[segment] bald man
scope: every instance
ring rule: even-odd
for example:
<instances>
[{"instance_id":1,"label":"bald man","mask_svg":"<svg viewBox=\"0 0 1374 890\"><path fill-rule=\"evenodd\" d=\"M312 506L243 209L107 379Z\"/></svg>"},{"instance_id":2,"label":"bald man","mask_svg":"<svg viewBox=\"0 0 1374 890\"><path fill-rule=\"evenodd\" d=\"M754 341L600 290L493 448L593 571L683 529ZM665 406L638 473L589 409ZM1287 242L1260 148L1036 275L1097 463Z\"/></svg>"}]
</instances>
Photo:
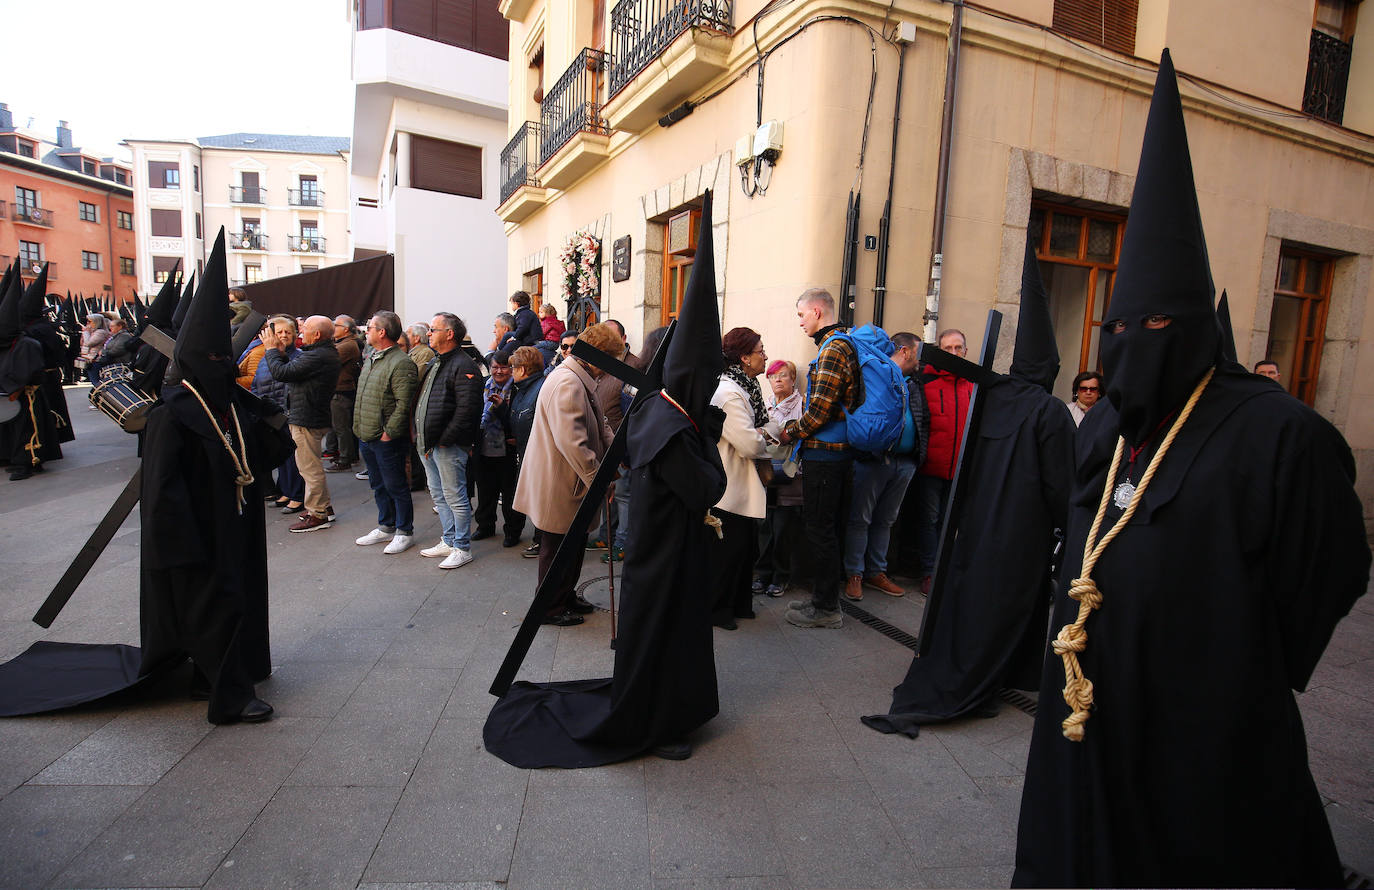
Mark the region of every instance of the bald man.
<instances>
[{"instance_id":1,"label":"bald man","mask_svg":"<svg viewBox=\"0 0 1374 890\"><path fill-rule=\"evenodd\" d=\"M288 359L286 353L289 343L280 341L263 355L271 377L288 385L288 421L296 449L296 462L305 484L304 507L282 509L288 513L305 511L305 515L288 529L295 534L331 527L334 518L321 457L323 437L331 426L331 403L339 376L341 361L333 339L334 321L328 317L316 315L305 319L301 329L302 348Z\"/></svg>"}]
</instances>

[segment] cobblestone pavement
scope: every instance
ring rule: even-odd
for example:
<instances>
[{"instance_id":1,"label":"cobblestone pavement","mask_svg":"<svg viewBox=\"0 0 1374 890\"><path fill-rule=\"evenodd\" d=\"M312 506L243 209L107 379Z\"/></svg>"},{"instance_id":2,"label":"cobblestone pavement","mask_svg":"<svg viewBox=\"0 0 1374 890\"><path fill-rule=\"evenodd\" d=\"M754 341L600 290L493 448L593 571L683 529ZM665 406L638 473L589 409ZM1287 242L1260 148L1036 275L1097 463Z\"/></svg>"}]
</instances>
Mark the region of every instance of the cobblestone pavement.
<instances>
[{"instance_id":1,"label":"cobblestone pavement","mask_svg":"<svg viewBox=\"0 0 1374 890\"><path fill-rule=\"evenodd\" d=\"M995 718L926 729L917 740L880 735L859 724L859 715L884 711L911 658L910 650L852 618L838 631L798 630L782 621L782 600L756 600L759 617L735 632L715 631L722 713L698 734L694 756L683 763L646 758L599 769L526 771L511 768L482 750L481 727L492 700L486 691L532 591L536 563L490 539L475 545L475 562L447 573L414 550L394 557L352 543L374 525L370 491L348 473L328 477L340 521L334 529L292 537L288 518L269 513L274 676L258 688L278 714L266 725L212 727L175 677L149 699L0 722L0 885L7 887L597 888L1006 886L1010 877L1021 782L1032 718L1009 706ZM50 471L24 483L0 483L0 659L9 659L36 640L137 643L137 510L52 628L46 632L28 620L137 465L134 440L85 407L85 389L68 390L79 437ZM1314 771L1345 863L1374 875L1374 598L1366 596L1340 627L1301 703ZM609 615L600 611L581 627L540 630L521 677L568 679L610 674ZM861 606L913 634L919 626L922 599L871 595ZM607 602L605 567L592 555L583 570L589 599ZM417 494L417 545L439 538L427 495Z\"/></svg>"}]
</instances>

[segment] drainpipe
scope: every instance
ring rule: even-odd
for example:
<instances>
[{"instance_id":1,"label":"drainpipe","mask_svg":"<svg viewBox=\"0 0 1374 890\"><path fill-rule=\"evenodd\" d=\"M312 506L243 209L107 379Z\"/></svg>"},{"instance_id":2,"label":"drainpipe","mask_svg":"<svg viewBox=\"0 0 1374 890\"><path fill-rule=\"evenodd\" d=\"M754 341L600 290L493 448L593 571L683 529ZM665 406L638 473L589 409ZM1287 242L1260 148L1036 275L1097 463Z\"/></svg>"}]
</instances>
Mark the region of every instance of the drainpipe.
<instances>
[{"instance_id":1,"label":"drainpipe","mask_svg":"<svg viewBox=\"0 0 1374 890\"><path fill-rule=\"evenodd\" d=\"M878 327L883 327L889 247L891 214L897 157L897 144L900 121L901 100L907 43L901 42L899 49L899 66L897 75L890 165L887 195L879 225L877 267L875 274L873 324Z\"/></svg>"},{"instance_id":2,"label":"drainpipe","mask_svg":"<svg viewBox=\"0 0 1374 890\"><path fill-rule=\"evenodd\" d=\"M110 219L112 213L111 194L107 189L105 201L105 212L104 220L107 232L108 250L108 264L107 268L109 271L111 292L115 292L115 277L116 259L113 243L113 232Z\"/></svg>"},{"instance_id":3,"label":"drainpipe","mask_svg":"<svg viewBox=\"0 0 1374 890\"><path fill-rule=\"evenodd\" d=\"M952 125L956 92L961 39L963 4L962 0L952 0L953 11L948 40L944 101L943 106L934 211L934 223L932 236L931 267L924 319L923 338L926 342L934 343L939 329L938 325L943 259L943 246L952 137Z\"/></svg>"}]
</instances>

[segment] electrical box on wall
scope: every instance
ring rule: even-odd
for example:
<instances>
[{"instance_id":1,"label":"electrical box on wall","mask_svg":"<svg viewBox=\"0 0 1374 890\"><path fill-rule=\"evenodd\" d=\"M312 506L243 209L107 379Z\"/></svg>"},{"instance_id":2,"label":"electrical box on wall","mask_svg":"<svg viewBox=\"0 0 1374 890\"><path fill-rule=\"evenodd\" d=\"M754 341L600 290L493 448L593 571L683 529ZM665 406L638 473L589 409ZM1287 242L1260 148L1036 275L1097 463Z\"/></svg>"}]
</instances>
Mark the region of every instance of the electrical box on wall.
<instances>
[{"instance_id":1,"label":"electrical box on wall","mask_svg":"<svg viewBox=\"0 0 1374 890\"><path fill-rule=\"evenodd\" d=\"M738 139L735 146L734 159L735 165L740 166L752 162L755 156L753 149L754 139L753 135L745 135Z\"/></svg>"},{"instance_id":2,"label":"electrical box on wall","mask_svg":"<svg viewBox=\"0 0 1374 890\"><path fill-rule=\"evenodd\" d=\"M755 133L753 143L753 155L763 157L768 160L774 160L780 155L783 145L783 125L781 121L772 120L761 125Z\"/></svg>"},{"instance_id":3,"label":"electrical box on wall","mask_svg":"<svg viewBox=\"0 0 1374 890\"><path fill-rule=\"evenodd\" d=\"M896 38L899 43L906 44L914 43L916 36L916 26L914 22L904 22L899 22Z\"/></svg>"}]
</instances>

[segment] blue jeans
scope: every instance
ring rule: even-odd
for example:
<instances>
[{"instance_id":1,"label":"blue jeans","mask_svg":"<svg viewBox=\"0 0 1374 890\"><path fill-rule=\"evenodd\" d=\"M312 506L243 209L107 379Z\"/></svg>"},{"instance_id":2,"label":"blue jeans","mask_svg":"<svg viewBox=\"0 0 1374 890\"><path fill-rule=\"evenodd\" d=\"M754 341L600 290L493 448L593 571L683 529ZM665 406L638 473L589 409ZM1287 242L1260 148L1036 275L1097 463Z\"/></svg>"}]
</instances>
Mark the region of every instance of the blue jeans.
<instances>
[{"instance_id":1,"label":"blue jeans","mask_svg":"<svg viewBox=\"0 0 1374 890\"><path fill-rule=\"evenodd\" d=\"M870 576L886 572L891 528L897 517L908 486L916 471L915 462L909 458L884 455L870 460L856 460L854 464L854 484L845 542L844 566L846 574Z\"/></svg>"},{"instance_id":2,"label":"blue jeans","mask_svg":"<svg viewBox=\"0 0 1374 890\"><path fill-rule=\"evenodd\" d=\"M622 475L615 483L614 501L617 507L618 525L614 535L614 546L620 550L625 550L629 529L629 505L631 490L631 475L627 468L622 468Z\"/></svg>"},{"instance_id":3,"label":"blue jeans","mask_svg":"<svg viewBox=\"0 0 1374 890\"><path fill-rule=\"evenodd\" d=\"M463 550L470 550L471 504L468 494L467 477L469 453L466 448L456 445L435 447L430 452L420 454L425 468L428 488L437 509L442 529L442 539L448 546Z\"/></svg>"},{"instance_id":4,"label":"blue jeans","mask_svg":"<svg viewBox=\"0 0 1374 890\"><path fill-rule=\"evenodd\" d=\"M413 534L413 504L405 464L411 447L410 439L406 438L384 442L380 440L359 442L359 450L369 474L369 480L378 509L378 527L385 531L392 531L408 536Z\"/></svg>"},{"instance_id":5,"label":"blue jeans","mask_svg":"<svg viewBox=\"0 0 1374 890\"><path fill-rule=\"evenodd\" d=\"M951 486L951 481L928 475L921 475L916 478L920 527L918 533L918 538L922 576L933 576L937 555L940 530Z\"/></svg>"}]
</instances>

